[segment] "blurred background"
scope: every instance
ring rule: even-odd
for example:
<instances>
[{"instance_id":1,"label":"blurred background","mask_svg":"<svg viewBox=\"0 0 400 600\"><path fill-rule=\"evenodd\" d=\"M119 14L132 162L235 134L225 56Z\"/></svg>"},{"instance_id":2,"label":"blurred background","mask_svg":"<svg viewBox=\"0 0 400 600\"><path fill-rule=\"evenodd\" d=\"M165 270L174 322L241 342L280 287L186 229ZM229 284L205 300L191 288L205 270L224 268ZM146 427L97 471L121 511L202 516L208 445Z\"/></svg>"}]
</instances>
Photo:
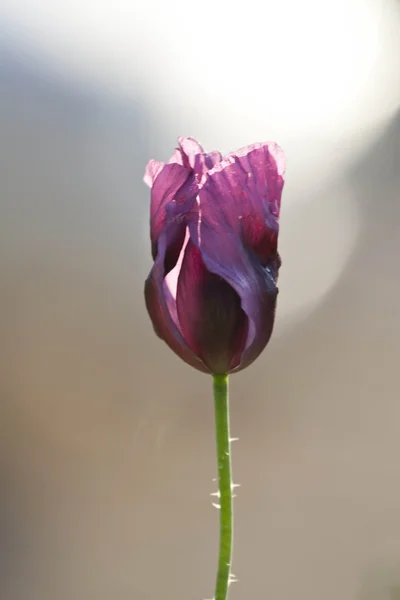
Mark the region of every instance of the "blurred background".
<instances>
[{"instance_id":1,"label":"blurred background","mask_svg":"<svg viewBox=\"0 0 400 600\"><path fill-rule=\"evenodd\" d=\"M186 367L155 337L143 303L143 283L152 265L148 235L149 192L141 180L148 158L168 159L179 135L193 135L209 150L231 151L248 143L273 139L286 150L288 163L282 210L280 248L283 259L277 323L272 341L257 363L231 380L232 433L241 439L233 447L235 481L242 485L236 498L234 572L241 582L232 586L230 599L269 598L276 600L395 600L400 598L400 37L400 4L395 0L279 0L192 3L181 0L78 0L0 0L0 599L5 600L202 600L213 596L217 551L218 512L210 505L216 473L211 379Z\"/></svg>"}]
</instances>

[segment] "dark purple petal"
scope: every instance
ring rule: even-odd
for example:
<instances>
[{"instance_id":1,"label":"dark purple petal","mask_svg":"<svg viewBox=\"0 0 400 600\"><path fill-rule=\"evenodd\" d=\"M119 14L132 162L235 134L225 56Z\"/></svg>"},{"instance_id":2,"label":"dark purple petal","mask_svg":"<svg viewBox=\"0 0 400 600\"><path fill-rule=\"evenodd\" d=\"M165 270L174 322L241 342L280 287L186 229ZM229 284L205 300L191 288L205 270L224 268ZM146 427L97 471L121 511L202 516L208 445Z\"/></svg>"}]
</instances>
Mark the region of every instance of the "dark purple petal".
<instances>
[{"instance_id":1,"label":"dark purple petal","mask_svg":"<svg viewBox=\"0 0 400 600\"><path fill-rule=\"evenodd\" d=\"M172 202L181 203L197 195L199 181L201 176L221 160L221 155L217 152L205 154L203 148L193 138L179 138L180 148L177 148L167 164L151 159L146 166L144 178L145 183L151 187L151 216L150 223L153 258L155 258L157 251L157 241L166 220L166 208Z\"/></svg>"},{"instance_id":2,"label":"dark purple petal","mask_svg":"<svg viewBox=\"0 0 400 600\"><path fill-rule=\"evenodd\" d=\"M236 371L241 370L252 364L265 348L268 343L272 333L275 320L276 308L278 290L277 286L273 292L268 281L261 283L262 279L262 274L260 274L260 289L264 288L260 295L260 303L257 308L242 296L242 304L247 306L247 315L249 319L254 325L256 330L256 334L252 342L247 344L245 352L242 355L239 367Z\"/></svg>"},{"instance_id":3,"label":"dark purple petal","mask_svg":"<svg viewBox=\"0 0 400 600\"><path fill-rule=\"evenodd\" d=\"M200 357L212 373L226 373L238 366L247 339L247 318L241 307L240 298L233 288L221 277L210 272L205 267L200 251L190 240L186 247L182 265L179 276L176 301L178 317L183 336L196 355Z\"/></svg>"},{"instance_id":4,"label":"dark purple petal","mask_svg":"<svg viewBox=\"0 0 400 600\"><path fill-rule=\"evenodd\" d=\"M264 268L252 253L248 252L241 240L235 232L226 228L216 227L203 216L199 228L194 221L190 226L190 232L191 238L201 252L201 256L207 270L222 278L234 289L240 299L242 308L248 319L248 332L236 370L240 370L252 362L262 351L270 338L274 324L276 300L278 291L276 285L276 275L270 267Z\"/></svg>"},{"instance_id":5,"label":"dark purple petal","mask_svg":"<svg viewBox=\"0 0 400 600\"><path fill-rule=\"evenodd\" d=\"M151 192L151 216L150 220L151 238L153 250L153 257L155 257L157 250L157 241L163 229L165 223L167 206L173 201L184 202L188 195L197 193L197 188L192 192L190 191L192 180L189 171L181 165L175 163L171 163L164 166L159 172L153 184Z\"/></svg>"},{"instance_id":6,"label":"dark purple petal","mask_svg":"<svg viewBox=\"0 0 400 600\"><path fill-rule=\"evenodd\" d=\"M222 156L219 152L215 151L209 153L205 153L203 148L197 141L192 138L184 138L182 137L178 139L180 146L180 151L182 155L183 164L192 170L194 174L198 176L199 180L204 173L211 169L222 160Z\"/></svg>"},{"instance_id":7,"label":"dark purple petal","mask_svg":"<svg viewBox=\"0 0 400 600\"><path fill-rule=\"evenodd\" d=\"M262 263L266 265L271 255L276 252L279 226L278 222L283 181L283 165L279 147L274 144L257 144L230 155L219 163L204 176L201 183L203 196L201 203L202 214L207 214L209 221L216 226L229 227L240 235L244 244L256 254Z\"/></svg>"},{"instance_id":8,"label":"dark purple petal","mask_svg":"<svg viewBox=\"0 0 400 600\"><path fill-rule=\"evenodd\" d=\"M159 236L158 251L157 256L149 276L145 283L145 294L146 306L154 327L156 334L167 343L167 344L177 355L190 365L203 372L209 372L198 356L196 356L183 337L177 318L175 301L172 297L168 287L165 282L165 268L164 270L165 257L170 239L176 238L176 232L168 228Z\"/></svg>"},{"instance_id":9,"label":"dark purple petal","mask_svg":"<svg viewBox=\"0 0 400 600\"><path fill-rule=\"evenodd\" d=\"M271 230L259 216L255 215L247 215L242 217L241 221L240 236L246 248L250 249L264 267L270 266L277 263L279 268L280 260L277 251L278 235L278 231Z\"/></svg>"},{"instance_id":10,"label":"dark purple petal","mask_svg":"<svg viewBox=\"0 0 400 600\"><path fill-rule=\"evenodd\" d=\"M222 155L218 152L213 152L205 154L199 154L195 156L194 171L196 175L197 175L199 179L222 160Z\"/></svg>"}]
</instances>

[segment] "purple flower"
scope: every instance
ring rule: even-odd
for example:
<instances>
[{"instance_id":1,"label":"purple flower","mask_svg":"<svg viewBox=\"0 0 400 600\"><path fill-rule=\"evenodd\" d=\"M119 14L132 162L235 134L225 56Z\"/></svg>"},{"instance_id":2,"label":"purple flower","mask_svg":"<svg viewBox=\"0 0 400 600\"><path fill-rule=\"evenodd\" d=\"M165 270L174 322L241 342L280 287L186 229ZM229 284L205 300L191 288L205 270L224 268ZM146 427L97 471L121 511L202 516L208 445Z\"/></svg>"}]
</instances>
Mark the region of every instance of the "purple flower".
<instances>
[{"instance_id":1,"label":"purple flower","mask_svg":"<svg viewBox=\"0 0 400 600\"><path fill-rule=\"evenodd\" d=\"M179 138L179 146L167 164L152 160L147 164L144 180L151 188L151 238L154 263L145 285L146 305L157 335L165 341L174 352L189 364L204 372L215 374L224 374L243 369L255 360L265 347L272 333L278 289L276 285L280 261L277 249L280 204L285 162L283 151L274 143L258 143L241 149L223 158L219 152L206 153L193 138Z\"/></svg>"}]
</instances>

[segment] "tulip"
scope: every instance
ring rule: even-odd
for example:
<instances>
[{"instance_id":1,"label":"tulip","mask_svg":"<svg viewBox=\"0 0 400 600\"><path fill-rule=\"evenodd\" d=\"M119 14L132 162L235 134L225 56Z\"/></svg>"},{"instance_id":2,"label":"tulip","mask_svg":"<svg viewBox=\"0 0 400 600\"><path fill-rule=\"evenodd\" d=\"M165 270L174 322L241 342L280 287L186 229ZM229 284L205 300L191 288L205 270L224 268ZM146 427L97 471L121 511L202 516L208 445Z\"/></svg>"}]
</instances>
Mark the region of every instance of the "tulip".
<instances>
[{"instance_id":1,"label":"tulip","mask_svg":"<svg viewBox=\"0 0 400 600\"><path fill-rule=\"evenodd\" d=\"M267 345L273 328L278 290L276 283L281 262L277 249L280 203L284 179L284 153L277 144L269 142L250 145L224 157L218 152L207 153L193 138L179 138L179 146L167 164L153 160L147 163L144 180L151 188L151 240L154 263L145 285L146 305L156 333L184 361L203 372L214 374L226 374L239 371L253 362Z\"/></svg>"}]
</instances>

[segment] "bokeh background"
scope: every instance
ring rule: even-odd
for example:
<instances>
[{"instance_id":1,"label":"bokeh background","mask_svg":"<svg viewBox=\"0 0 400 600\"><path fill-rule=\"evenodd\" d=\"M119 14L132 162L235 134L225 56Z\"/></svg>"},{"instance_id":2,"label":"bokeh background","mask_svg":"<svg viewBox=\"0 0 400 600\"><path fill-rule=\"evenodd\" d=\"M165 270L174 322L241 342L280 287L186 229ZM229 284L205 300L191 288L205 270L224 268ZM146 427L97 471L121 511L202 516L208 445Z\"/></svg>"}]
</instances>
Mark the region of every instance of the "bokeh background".
<instances>
[{"instance_id":1,"label":"bokeh background","mask_svg":"<svg viewBox=\"0 0 400 600\"><path fill-rule=\"evenodd\" d=\"M194 135L209 149L232 150L252 142L273 139L286 149L288 163L281 222L281 272L278 317L272 342L254 366L231 379L232 431L241 439L233 446L235 480L242 485L236 498L234 572L241 581L231 587L230 599L321 600L396 600L400 595L400 4L394 0L215 1L123 0L0 0L0 599L5 600L201 600L212 597L217 553L217 511L210 505L216 477L211 380L185 366L155 336L143 305L143 282L151 266L148 232L149 194L141 179L147 158L168 159L178 135Z\"/></svg>"}]
</instances>

